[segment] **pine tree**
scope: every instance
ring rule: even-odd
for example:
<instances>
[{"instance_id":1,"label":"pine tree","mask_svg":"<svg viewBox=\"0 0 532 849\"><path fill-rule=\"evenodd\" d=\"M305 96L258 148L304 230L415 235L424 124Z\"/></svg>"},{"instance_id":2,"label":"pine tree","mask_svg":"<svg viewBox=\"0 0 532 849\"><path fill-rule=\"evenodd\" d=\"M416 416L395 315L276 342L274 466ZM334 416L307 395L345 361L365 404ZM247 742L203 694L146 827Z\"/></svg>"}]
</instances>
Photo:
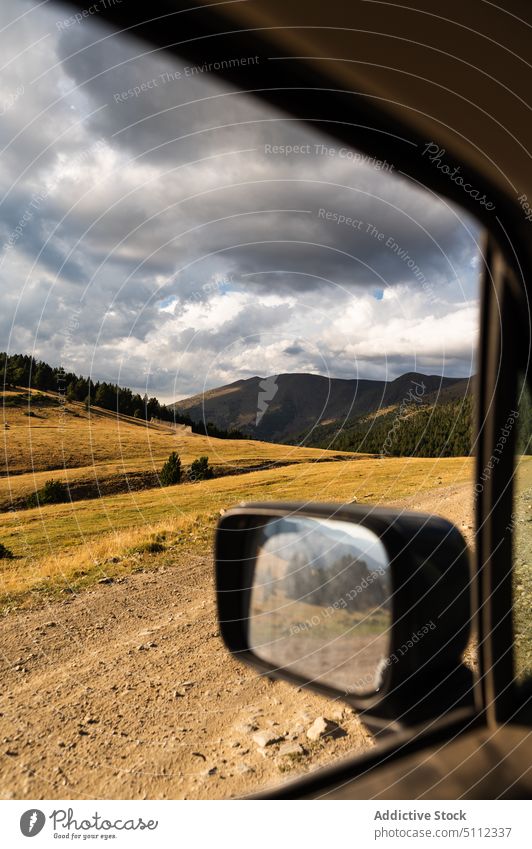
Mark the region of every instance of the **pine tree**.
<instances>
[{"instance_id":1,"label":"pine tree","mask_svg":"<svg viewBox=\"0 0 532 849\"><path fill-rule=\"evenodd\" d=\"M214 471L209 465L208 456L204 455L194 460L191 465L189 473L189 480L195 481L211 479L214 475Z\"/></svg>"},{"instance_id":2,"label":"pine tree","mask_svg":"<svg viewBox=\"0 0 532 849\"><path fill-rule=\"evenodd\" d=\"M160 482L162 486L171 486L180 483L181 479L181 462L179 456L176 452L172 452L162 468L159 477Z\"/></svg>"}]
</instances>

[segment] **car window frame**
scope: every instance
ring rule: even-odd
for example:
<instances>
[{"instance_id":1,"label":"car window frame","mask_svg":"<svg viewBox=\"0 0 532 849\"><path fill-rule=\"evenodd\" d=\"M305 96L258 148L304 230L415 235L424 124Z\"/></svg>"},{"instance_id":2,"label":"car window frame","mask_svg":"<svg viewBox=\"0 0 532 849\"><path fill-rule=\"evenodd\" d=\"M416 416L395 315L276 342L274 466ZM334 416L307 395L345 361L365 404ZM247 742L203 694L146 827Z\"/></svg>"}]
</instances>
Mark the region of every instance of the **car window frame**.
<instances>
[{"instance_id":1,"label":"car window frame","mask_svg":"<svg viewBox=\"0 0 532 849\"><path fill-rule=\"evenodd\" d=\"M229 55L257 55L269 60L252 65L246 70L245 91L266 101L278 109L327 132L331 138L394 164L395 172L435 192L468 211L485 229L487 235L482 286L478 376L474 393L477 400L475 485L480 483L482 471L491 456L504 410L515 397L515 359L508 344L501 345L502 327L511 340L510 319L523 310L523 295L532 276L532 247L527 223L517 197L455 154L464 180L471 182L494 203L496 214L484 208L418 152L427 139L419 134L407 109L400 119L383 98L338 89L330 84L326 68L318 70L301 60L284 57L262 28L242 28L224 15L223 5L155 0L150 7L150 18L146 21L144 9L133 4L112 4L102 9L98 18L178 58L201 64L207 50L212 63L220 62ZM478 611L479 659L479 716L486 722L503 722L515 714L517 694L513 681L512 630L507 626L511 619L511 576L506 565L511 561L512 533L502 540L496 538L512 513L514 464L508 459L509 451L476 501L475 603ZM240 90L243 82L241 72L224 64L213 72ZM514 371L497 384L499 364ZM438 143L440 124L434 117L432 141ZM178 14L179 28L174 36L170 21ZM83 0L68 0L73 7L83 8Z\"/></svg>"},{"instance_id":2,"label":"car window frame","mask_svg":"<svg viewBox=\"0 0 532 849\"><path fill-rule=\"evenodd\" d=\"M511 413L518 409L520 384L525 380L530 384L532 376L530 366L532 350L530 327L530 306L527 288L505 261L493 239L488 250L482 302L480 363L482 376L477 411L478 440L476 486L480 491L476 502L477 568L478 590L481 603L479 617L480 675L487 722L501 723L532 722L532 705L527 685L517 685L514 654L513 585L515 536L512 525L515 491L517 425L506 436L505 450L496 452L498 441Z\"/></svg>"}]
</instances>

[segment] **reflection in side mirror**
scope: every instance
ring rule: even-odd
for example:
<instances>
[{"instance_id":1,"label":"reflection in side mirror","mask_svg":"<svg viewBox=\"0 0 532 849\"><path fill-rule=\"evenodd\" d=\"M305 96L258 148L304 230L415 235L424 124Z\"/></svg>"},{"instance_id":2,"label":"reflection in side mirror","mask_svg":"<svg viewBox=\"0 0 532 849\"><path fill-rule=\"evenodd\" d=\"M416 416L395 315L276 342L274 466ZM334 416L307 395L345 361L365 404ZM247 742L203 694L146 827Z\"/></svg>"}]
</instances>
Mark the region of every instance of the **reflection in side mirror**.
<instances>
[{"instance_id":1,"label":"reflection in side mirror","mask_svg":"<svg viewBox=\"0 0 532 849\"><path fill-rule=\"evenodd\" d=\"M262 660L314 682L357 695L368 695L379 691L381 675L391 651L392 587L390 563L385 548L375 533L361 525L337 520L287 516L269 519L257 532L255 565L251 590L248 629L248 647Z\"/></svg>"},{"instance_id":2,"label":"reflection in side mirror","mask_svg":"<svg viewBox=\"0 0 532 849\"><path fill-rule=\"evenodd\" d=\"M242 504L226 512L220 519L216 539L216 595L221 634L231 653L266 676L284 679L334 698L344 698L350 705L363 712L364 722L379 732L411 726L460 710L476 711L477 687L462 657L471 631L471 567L467 546L459 531L443 518L372 506L266 502Z\"/></svg>"}]
</instances>

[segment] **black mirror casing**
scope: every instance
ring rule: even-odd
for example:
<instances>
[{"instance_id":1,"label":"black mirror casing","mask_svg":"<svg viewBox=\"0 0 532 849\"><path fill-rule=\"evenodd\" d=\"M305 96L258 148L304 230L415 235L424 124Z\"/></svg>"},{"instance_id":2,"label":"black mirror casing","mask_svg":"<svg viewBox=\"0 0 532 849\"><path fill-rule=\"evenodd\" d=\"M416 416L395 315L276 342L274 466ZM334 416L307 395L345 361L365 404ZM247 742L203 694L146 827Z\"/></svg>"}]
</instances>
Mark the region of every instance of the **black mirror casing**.
<instances>
[{"instance_id":1,"label":"black mirror casing","mask_svg":"<svg viewBox=\"0 0 532 849\"><path fill-rule=\"evenodd\" d=\"M282 503L250 504L229 509L220 519L216 537L216 595L221 634L227 647L236 657L265 675L290 681L301 687L307 686L333 699L342 699L361 712L366 723L376 731L396 729L421 723L456 710L474 707L473 675L462 660L471 632L471 565L466 543L456 527L443 518L388 509L353 505ZM379 691L364 697L344 692L272 665L257 657L248 644L248 620L258 532L271 518L295 516L308 518L329 519L359 524L374 532L384 545L390 561L393 592L390 654Z\"/></svg>"}]
</instances>

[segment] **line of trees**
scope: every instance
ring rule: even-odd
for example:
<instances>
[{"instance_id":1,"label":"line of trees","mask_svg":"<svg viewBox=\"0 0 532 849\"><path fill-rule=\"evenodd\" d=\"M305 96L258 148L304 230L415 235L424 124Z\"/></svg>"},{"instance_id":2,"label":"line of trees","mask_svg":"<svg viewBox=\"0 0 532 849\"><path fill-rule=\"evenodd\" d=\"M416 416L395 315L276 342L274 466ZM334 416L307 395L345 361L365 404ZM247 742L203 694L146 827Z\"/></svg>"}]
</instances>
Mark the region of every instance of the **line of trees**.
<instances>
[{"instance_id":1,"label":"line of trees","mask_svg":"<svg viewBox=\"0 0 532 849\"><path fill-rule=\"evenodd\" d=\"M190 426L193 432L220 438L242 439L247 437L238 430L224 430L211 423L193 421L187 414L179 412L176 408L163 404L155 397L133 393L131 389L111 382L93 380L37 360L30 355L18 354L9 355L5 352L0 352L0 374L4 388L17 387L32 388L60 393L69 401L78 401L84 403L87 409L94 406L148 421L153 418Z\"/></svg>"},{"instance_id":2,"label":"line of trees","mask_svg":"<svg viewBox=\"0 0 532 849\"><path fill-rule=\"evenodd\" d=\"M438 457L467 456L471 453L472 443L472 399L467 397L458 401L445 404L417 407L398 419L396 410L371 420L358 419L342 428L336 435L332 425L317 429L308 445L331 448L344 451L350 451L392 456Z\"/></svg>"}]
</instances>

